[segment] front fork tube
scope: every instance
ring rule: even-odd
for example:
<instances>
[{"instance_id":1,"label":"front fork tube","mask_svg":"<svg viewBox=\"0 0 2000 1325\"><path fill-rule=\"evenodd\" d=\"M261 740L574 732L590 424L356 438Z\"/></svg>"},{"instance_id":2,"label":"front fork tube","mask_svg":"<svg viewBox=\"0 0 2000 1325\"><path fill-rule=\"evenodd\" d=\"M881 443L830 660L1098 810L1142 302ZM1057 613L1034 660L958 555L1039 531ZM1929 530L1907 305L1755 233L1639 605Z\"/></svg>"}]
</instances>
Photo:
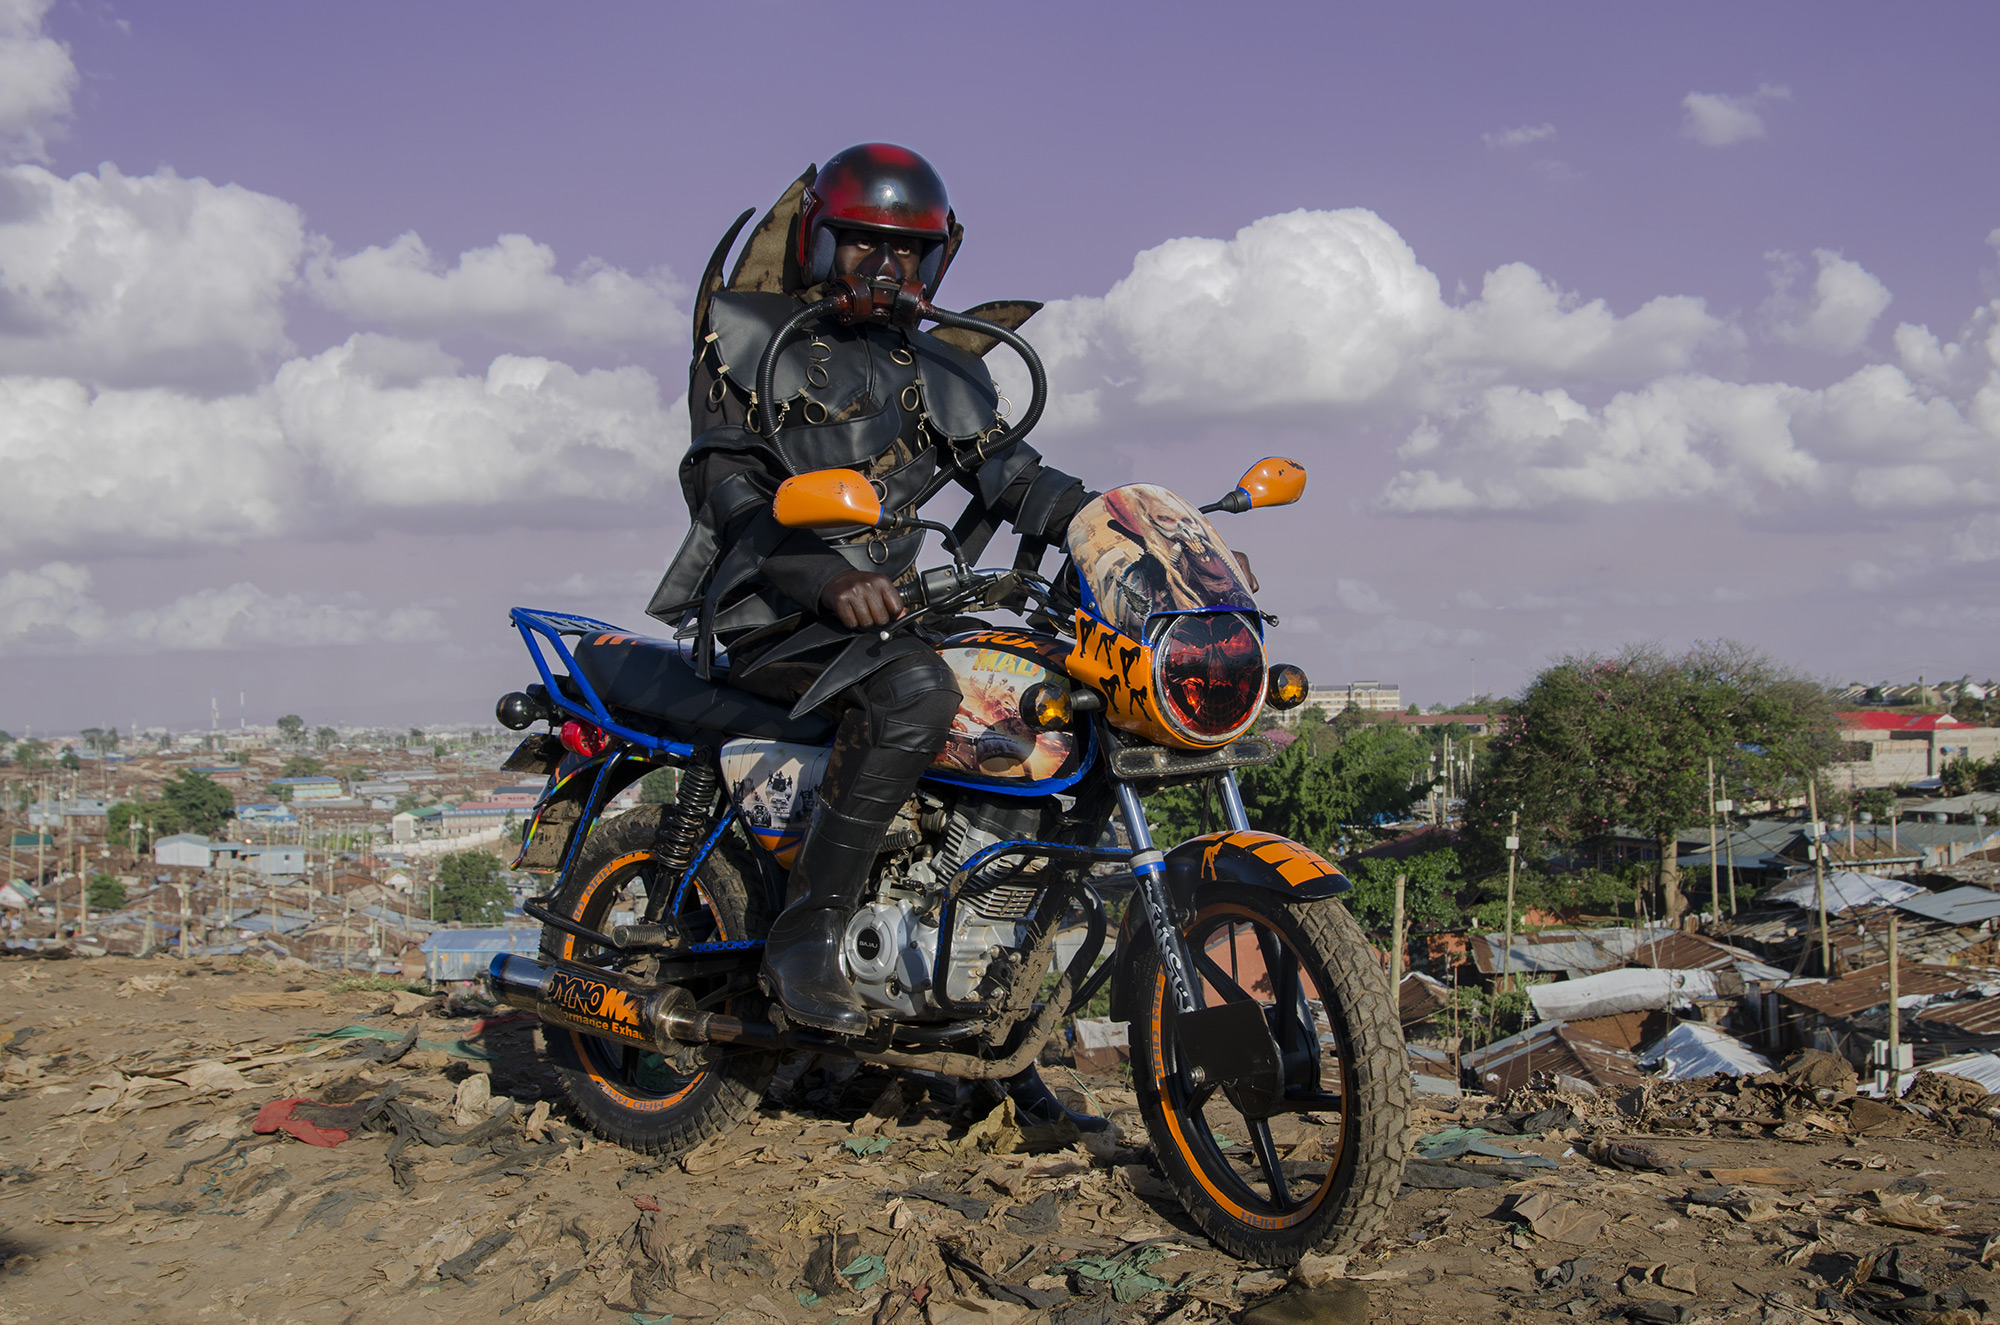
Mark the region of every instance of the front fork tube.
<instances>
[{"instance_id":1,"label":"front fork tube","mask_svg":"<svg viewBox=\"0 0 2000 1325\"><path fill-rule=\"evenodd\" d=\"M1193 963L1174 920L1172 903L1166 881L1165 856L1153 844L1140 797L1129 783L1119 782L1116 787L1121 811L1133 851L1129 864L1135 881L1135 893L1141 902L1177 1010L1185 1013L1195 1011L1192 980Z\"/></svg>"}]
</instances>

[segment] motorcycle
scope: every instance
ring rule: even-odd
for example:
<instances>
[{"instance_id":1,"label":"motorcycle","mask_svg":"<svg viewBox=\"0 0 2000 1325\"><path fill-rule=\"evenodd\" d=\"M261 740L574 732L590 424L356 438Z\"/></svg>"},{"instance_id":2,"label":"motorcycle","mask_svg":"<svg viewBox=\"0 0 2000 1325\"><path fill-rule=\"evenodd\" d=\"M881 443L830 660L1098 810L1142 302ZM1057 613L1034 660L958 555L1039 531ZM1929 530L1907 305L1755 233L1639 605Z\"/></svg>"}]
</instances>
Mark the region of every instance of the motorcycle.
<instances>
[{"instance_id":1,"label":"motorcycle","mask_svg":"<svg viewBox=\"0 0 2000 1325\"><path fill-rule=\"evenodd\" d=\"M1060 571L973 569L943 527L884 512L879 490L855 470L821 470L786 479L773 502L779 524L824 532L941 530L953 559L905 587L906 614L889 628L845 633L854 658L907 630L937 648L964 696L948 742L888 835L842 941L841 962L873 1019L866 1035L848 1038L788 1023L758 983L762 938L784 903L787 872L811 819L834 723L815 706L840 687L841 661L791 710L728 684L724 658L702 679L685 640L648 638L575 614L515 608L511 614L541 681L500 699L497 717L528 735L505 767L550 777L525 829L516 868L552 874L552 886L523 909L544 926L539 957L496 955L487 982L495 1001L538 1014L548 1055L576 1114L602 1137L641 1153L676 1155L749 1116L784 1055L802 1051L972 1081L1013 1077L1107 984L1112 1018L1129 1022L1133 1079L1157 1167L1203 1232L1232 1255L1273 1266L1360 1247L1382 1225L1400 1181L1411 1085L1395 1003L1382 963L1339 898L1350 882L1315 851L1250 825L1234 772L1277 757L1255 719L1306 699L1304 672L1266 659L1263 615L1210 516L1296 502L1307 478L1298 463L1273 457L1252 466L1228 495L1200 509L1159 485L1128 484L1091 499L1072 520ZM1143 806L1147 794L1181 784L1207 784L1227 826L1177 843L1156 843ZM605 815L613 796L660 768L679 772L672 801ZM1310 1114L1318 1144L1282 1151L1271 1122ZM1055 971L1057 933L1081 928L1080 947ZM1114 935L1102 894L1129 893ZM971 614L1005 609L1026 623L998 627ZM782 332L764 360L765 399Z\"/></svg>"}]
</instances>

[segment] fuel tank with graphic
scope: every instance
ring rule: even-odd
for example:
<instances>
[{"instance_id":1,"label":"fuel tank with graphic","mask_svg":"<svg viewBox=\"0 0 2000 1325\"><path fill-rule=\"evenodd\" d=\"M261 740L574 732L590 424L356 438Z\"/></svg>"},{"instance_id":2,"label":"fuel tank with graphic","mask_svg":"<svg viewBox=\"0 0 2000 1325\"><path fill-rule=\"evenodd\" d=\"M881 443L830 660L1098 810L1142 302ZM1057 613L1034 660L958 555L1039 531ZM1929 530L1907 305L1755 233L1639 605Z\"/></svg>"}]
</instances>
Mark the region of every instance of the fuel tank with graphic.
<instances>
[{"instance_id":1,"label":"fuel tank with graphic","mask_svg":"<svg viewBox=\"0 0 2000 1325\"><path fill-rule=\"evenodd\" d=\"M1087 751L1084 740L1073 730L1038 732L1028 727L1021 714L1022 697L1035 685L1047 681L1069 684L1063 665L1069 647L1066 641L1025 631L981 630L948 637L938 651L957 679L961 700L946 745L927 773L931 779L1028 794L1043 794L1070 784L1080 774Z\"/></svg>"}]
</instances>

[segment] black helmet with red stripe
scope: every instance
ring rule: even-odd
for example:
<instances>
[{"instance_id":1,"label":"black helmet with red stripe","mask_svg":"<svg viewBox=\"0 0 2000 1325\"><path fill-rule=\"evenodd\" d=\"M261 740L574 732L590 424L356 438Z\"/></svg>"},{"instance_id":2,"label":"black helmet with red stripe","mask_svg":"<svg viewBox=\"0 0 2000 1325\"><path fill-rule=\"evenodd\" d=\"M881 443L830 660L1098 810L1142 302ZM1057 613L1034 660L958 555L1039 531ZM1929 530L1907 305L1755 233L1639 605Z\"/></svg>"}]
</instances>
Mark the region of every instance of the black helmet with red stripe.
<instances>
[{"instance_id":1,"label":"black helmet with red stripe","mask_svg":"<svg viewBox=\"0 0 2000 1325\"><path fill-rule=\"evenodd\" d=\"M817 285L832 275L838 231L851 230L910 236L927 241L919 272L927 295L935 291L948 261L947 241L954 221L943 180L921 155L894 144L868 143L847 148L828 160L805 191L798 233L798 263L807 285Z\"/></svg>"}]
</instances>

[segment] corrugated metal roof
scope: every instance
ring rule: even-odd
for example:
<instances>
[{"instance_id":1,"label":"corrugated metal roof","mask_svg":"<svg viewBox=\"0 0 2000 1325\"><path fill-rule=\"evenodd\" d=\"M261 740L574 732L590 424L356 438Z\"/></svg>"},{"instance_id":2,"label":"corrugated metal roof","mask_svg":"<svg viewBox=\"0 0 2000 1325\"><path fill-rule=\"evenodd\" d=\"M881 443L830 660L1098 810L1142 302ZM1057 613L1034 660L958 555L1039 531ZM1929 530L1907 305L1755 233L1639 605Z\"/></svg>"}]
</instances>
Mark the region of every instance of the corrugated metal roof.
<instances>
[{"instance_id":1,"label":"corrugated metal roof","mask_svg":"<svg viewBox=\"0 0 2000 1325\"><path fill-rule=\"evenodd\" d=\"M1909 898L1895 903L1896 909L1956 926L1971 926L2000 917L2000 893L1970 885L1939 893Z\"/></svg>"},{"instance_id":2,"label":"corrugated metal roof","mask_svg":"<svg viewBox=\"0 0 2000 1325\"><path fill-rule=\"evenodd\" d=\"M532 953L537 950L540 933L539 927L509 927L505 928L478 928L440 929L428 936L420 946L424 952L491 952L508 951Z\"/></svg>"},{"instance_id":3,"label":"corrugated metal roof","mask_svg":"<svg viewBox=\"0 0 2000 1325\"><path fill-rule=\"evenodd\" d=\"M1641 965L1658 969L1685 970L1730 970L1747 980L1783 980L1790 972L1763 962L1747 951L1695 935L1676 933L1637 947L1632 954L1632 960Z\"/></svg>"},{"instance_id":4,"label":"corrugated metal roof","mask_svg":"<svg viewBox=\"0 0 2000 1325\"><path fill-rule=\"evenodd\" d=\"M1608 1090L1621 1090L1641 1084L1645 1079L1633 1055L1619 1047L1595 1040L1565 1023L1544 1022L1462 1057L1462 1062L1490 1094L1502 1095L1529 1082L1537 1073L1573 1075Z\"/></svg>"},{"instance_id":5,"label":"corrugated metal roof","mask_svg":"<svg viewBox=\"0 0 2000 1325\"><path fill-rule=\"evenodd\" d=\"M1512 973L1594 972L1622 965L1638 945L1678 930L1667 922L1656 922L1645 927L1609 927L1594 929L1547 930L1516 934L1507 967ZM1506 936L1490 932L1472 936L1469 948L1476 966L1484 974L1500 973Z\"/></svg>"},{"instance_id":6,"label":"corrugated metal roof","mask_svg":"<svg viewBox=\"0 0 2000 1325\"><path fill-rule=\"evenodd\" d=\"M1857 871L1839 870L1829 872L1824 879L1825 902L1829 912L1837 913L1856 908L1898 901L1921 894L1925 890L1903 881ZM1820 883L1815 876L1808 875L1765 892L1759 901L1792 905L1811 910L1817 910Z\"/></svg>"},{"instance_id":7,"label":"corrugated metal roof","mask_svg":"<svg viewBox=\"0 0 2000 1325\"><path fill-rule=\"evenodd\" d=\"M1719 1075L1738 1076L1755 1075L1771 1071L1772 1064L1741 1041L1712 1026L1696 1022L1682 1022L1677 1024L1657 1043L1640 1055L1640 1062L1663 1062L1662 1076L1667 1080L1684 1081Z\"/></svg>"},{"instance_id":8,"label":"corrugated metal roof","mask_svg":"<svg viewBox=\"0 0 2000 1325\"><path fill-rule=\"evenodd\" d=\"M1845 1018L1886 1003L1888 995L1886 962L1835 980L1815 984L1793 983L1775 991L1779 997L1824 1017ZM1924 964L1903 963L1899 968L1898 997L1957 994L1978 983L1977 975L1968 969Z\"/></svg>"},{"instance_id":9,"label":"corrugated metal roof","mask_svg":"<svg viewBox=\"0 0 2000 1325\"><path fill-rule=\"evenodd\" d=\"M1989 997L1934 1003L1918 1011L1914 1016L1917 1021L1949 1026L1963 1033L1982 1036L2000 1036L2000 997Z\"/></svg>"}]
</instances>

